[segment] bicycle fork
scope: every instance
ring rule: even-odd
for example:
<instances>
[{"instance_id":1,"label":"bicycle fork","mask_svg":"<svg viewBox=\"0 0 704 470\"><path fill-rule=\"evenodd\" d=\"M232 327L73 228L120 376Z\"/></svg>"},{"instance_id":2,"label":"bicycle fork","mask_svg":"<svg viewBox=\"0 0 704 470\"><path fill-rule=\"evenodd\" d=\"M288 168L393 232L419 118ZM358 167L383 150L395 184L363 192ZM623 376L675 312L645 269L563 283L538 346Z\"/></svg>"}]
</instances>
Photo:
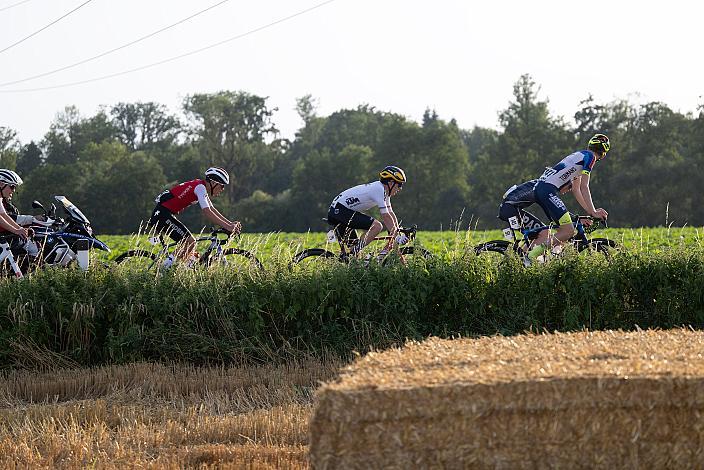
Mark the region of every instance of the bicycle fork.
<instances>
[{"instance_id":1,"label":"bicycle fork","mask_svg":"<svg viewBox=\"0 0 704 470\"><path fill-rule=\"evenodd\" d=\"M0 263L6 260L8 261L16 277L19 279L24 277L11 251L9 243L5 242L0 243Z\"/></svg>"}]
</instances>

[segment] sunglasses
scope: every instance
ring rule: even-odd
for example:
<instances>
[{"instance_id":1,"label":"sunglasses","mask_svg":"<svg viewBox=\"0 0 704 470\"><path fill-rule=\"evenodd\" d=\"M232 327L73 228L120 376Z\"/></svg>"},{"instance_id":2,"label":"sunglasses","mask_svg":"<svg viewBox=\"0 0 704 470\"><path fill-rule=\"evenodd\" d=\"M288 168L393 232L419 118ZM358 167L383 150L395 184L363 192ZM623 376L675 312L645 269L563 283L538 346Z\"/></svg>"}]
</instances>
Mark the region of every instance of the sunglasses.
<instances>
[{"instance_id":1,"label":"sunglasses","mask_svg":"<svg viewBox=\"0 0 704 470\"><path fill-rule=\"evenodd\" d=\"M18 185L9 184L6 186L13 190L16 190L17 186Z\"/></svg>"}]
</instances>

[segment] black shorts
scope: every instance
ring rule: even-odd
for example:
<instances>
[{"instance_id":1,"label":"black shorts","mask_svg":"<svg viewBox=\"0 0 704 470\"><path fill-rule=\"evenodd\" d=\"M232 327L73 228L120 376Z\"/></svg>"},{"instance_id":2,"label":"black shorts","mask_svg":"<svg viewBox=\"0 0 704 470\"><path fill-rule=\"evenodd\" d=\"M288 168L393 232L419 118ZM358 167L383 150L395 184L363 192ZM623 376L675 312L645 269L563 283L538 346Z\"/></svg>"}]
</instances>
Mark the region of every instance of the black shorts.
<instances>
[{"instance_id":1,"label":"black shorts","mask_svg":"<svg viewBox=\"0 0 704 470\"><path fill-rule=\"evenodd\" d=\"M504 221L508 222L511 217L517 217L522 228L522 230L530 230L544 225L544 223L537 217L518 205L507 201L504 201L499 208L498 218Z\"/></svg>"},{"instance_id":2,"label":"black shorts","mask_svg":"<svg viewBox=\"0 0 704 470\"><path fill-rule=\"evenodd\" d=\"M174 241L178 242L190 236L190 232L184 224L176 218L174 214L168 209L157 203L148 223L149 227L154 229L158 233L163 233L170 237Z\"/></svg>"},{"instance_id":3,"label":"black shorts","mask_svg":"<svg viewBox=\"0 0 704 470\"><path fill-rule=\"evenodd\" d=\"M376 220L373 217L357 211L348 208L340 203L336 203L335 207L330 207L327 219L329 224L333 226L338 240L354 240L358 238L355 229L368 230Z\"/></svg>"}]
</instances>

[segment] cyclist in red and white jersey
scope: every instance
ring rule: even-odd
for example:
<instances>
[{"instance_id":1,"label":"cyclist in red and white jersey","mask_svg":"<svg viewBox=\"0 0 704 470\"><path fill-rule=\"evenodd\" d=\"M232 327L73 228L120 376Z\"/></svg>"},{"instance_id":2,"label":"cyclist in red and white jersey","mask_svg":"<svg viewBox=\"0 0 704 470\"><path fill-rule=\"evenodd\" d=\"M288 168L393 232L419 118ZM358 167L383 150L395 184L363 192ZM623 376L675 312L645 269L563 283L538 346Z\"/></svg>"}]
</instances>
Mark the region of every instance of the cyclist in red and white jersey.
<instances>
[{"instance_id":1,"label":"cyclist in red and white jersey","mask_svg":"<svg viewBox=\"0 0 704 470\"><path fill-rule=\"evenodd\" d=\"M194 252L196 240L186 227L176 216L191 205L198 203L206 218L211 222L222 227L230 233L240 233L241 225L239 221L231 221L224 217L213 205L210 198L219 196L229 182L229 174L221 167L211 167L205 173L205 178L187 181L177 185L159 195L156 200L157 204L148 223L149 227L160 233L165 233L173 240L182 244L175 252L176 256L181 259L186 259ZM166 262L171 265L172 257Z\"/></svg>"},{"instance_id":2,"label":"cyclist in red and white jersey","mask_svg":"<svg viewBox=\"0 0 704 470\"><path fill-rule=\"evenodd\" d=\"M329 224L335 227L335 233L339 240L357 240L355 229L366 230L365 234L352 249L352 254L355 255L378 235L385 225L390 235L391 239L379 256L386 254L393 246L394 242L404 244L408 242L408 237L404 234L399 233L399 225L398 220L391 206L390 198L400 192L407 179L404 171L396 166L387 166L379 174L379 181L363 184L347 189L334 198L329 209L327 220ZM379 208L383 224L372 217L363 213L375 206Z\"/></svg>"}]
</instances>

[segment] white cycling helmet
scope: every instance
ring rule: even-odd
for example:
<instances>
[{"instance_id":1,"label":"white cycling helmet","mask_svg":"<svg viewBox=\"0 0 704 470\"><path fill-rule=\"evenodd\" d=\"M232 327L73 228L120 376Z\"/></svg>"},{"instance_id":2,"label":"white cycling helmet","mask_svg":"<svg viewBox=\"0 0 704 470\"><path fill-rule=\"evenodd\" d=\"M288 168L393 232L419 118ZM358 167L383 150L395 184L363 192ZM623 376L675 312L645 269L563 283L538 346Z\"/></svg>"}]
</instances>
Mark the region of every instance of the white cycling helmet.
<instances>
[{"instance_id":1,"label":"white cycling helmet","mask_svg":"<svg viewBox=\"0 0 704 470\"><path fill-rule=\"evenodd\" d=\"M22 178L15 172L11 170L7 169L0 169L0 183L3 183L18 186L23 184Z\"/></svg>"},{"instance_id":2,"label":"white cycling helmet","mask_svg":"<svg viewBox=\"0 0 704 470\"><path fill-rule=\"evenodd\" d=\"M224 169L219 167L209 167L205 173L206 179L209 179L221 184L225 185L229 184L230 180L228 172Z\"/></svg>"}]
</instances>

